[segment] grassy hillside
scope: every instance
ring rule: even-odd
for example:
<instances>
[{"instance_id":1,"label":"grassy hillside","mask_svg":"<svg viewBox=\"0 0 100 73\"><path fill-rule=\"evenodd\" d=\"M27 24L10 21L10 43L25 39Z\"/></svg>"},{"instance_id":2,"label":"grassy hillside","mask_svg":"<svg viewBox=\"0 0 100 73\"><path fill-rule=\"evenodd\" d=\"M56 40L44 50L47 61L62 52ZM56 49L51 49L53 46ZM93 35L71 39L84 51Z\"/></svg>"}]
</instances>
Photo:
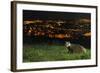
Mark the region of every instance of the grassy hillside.
<instances>
[{"instance_id":1,"label":"grassy hillside","mask_svg":"<svg viewBox=\"0 0 100 73\"><path fill-rule=\"evenodd\" d=\"M90 48L89 50L88 48L86 53L76 54L74 54L68 53L68 51L65 47L64 45L55 45L41 44L32 44L34 45L30 44L32 45L24 45L23 50L23 62L32 62L47 61L54 61L69 60L75 60L86 59L90 59L91 57Z\"/></svg>"}]
</instances>

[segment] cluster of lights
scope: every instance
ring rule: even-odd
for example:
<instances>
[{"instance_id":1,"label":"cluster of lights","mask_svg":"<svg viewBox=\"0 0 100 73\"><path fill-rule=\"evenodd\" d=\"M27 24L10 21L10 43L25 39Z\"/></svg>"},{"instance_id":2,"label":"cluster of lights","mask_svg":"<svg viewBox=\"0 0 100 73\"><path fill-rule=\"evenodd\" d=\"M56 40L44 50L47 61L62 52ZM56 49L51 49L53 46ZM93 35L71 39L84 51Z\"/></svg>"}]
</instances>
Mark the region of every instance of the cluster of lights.
<instances>
[{"instance_id":1,"label":"cluster of lights","mask_svg":"<svg viewBox=\"0 0 100 73\"><path fill-rule=\"evenodd\" d=\"M24 33L25 31L27 35L30 36L32 35L37 36L47 36L51 38L63 38L61 39L66 38L71 38L72 37L74 33L81 32L83 31L79 29L70 29L62 28L60 27L64 25L61 24L68 22L66 21L56 21L50 20L46 21L40 20L34 20L32 21L24 21L24 26L28 26L28 31L26 31L27 29L27 27L24 28ZM89 20L83 19L85 20L79 20L82 21L80 22L85 21L89 23ZM81 25L80 26L81 28Z\"/></svg>"}]
</instances>

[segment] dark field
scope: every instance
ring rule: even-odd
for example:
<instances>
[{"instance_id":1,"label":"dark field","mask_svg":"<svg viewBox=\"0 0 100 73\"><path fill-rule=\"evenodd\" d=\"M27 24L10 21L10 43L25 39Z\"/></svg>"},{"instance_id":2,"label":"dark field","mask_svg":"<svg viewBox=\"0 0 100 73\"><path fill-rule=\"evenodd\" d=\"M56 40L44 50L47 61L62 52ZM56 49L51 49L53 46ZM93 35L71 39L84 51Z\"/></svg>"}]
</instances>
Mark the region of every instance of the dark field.
<instances>
[{"instance_id":1,"label":"dark field","mask_svg":"<svg viewBox=\"0 0 100 73\"><path fill-rule=\"evenodd\" d=\"M47 61L54 61L69 60L75 60L90 59L91 58L91 54L90 49L85 49L88 51L85 53L78 54L68 53L68 51L65 47L64 45L59 45L55 44L57 45L50 44L46 44L40 43L42 44L33 44L27 45L29 44L24 44L23 51L23 62L32 62Z\"/></svg>"}]
</instances>

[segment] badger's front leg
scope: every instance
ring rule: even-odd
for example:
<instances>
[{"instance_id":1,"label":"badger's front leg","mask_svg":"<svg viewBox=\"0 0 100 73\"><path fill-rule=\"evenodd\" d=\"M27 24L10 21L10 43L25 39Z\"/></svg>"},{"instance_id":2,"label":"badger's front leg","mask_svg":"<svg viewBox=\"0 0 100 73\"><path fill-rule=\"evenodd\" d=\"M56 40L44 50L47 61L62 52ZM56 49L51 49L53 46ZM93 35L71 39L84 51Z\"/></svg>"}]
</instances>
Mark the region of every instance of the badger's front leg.
<instances>
[{"instance_id":1,"label":"badger's front leg","mask_svg":"<svg viewBox=\"0 0 100 73\"><path fill-rule=\"evenodd\" d=\"M65 46L67 53L73 53L73 51L74 50L70 49L70 47L67 47Z\"/></svg>"}]
</instances>

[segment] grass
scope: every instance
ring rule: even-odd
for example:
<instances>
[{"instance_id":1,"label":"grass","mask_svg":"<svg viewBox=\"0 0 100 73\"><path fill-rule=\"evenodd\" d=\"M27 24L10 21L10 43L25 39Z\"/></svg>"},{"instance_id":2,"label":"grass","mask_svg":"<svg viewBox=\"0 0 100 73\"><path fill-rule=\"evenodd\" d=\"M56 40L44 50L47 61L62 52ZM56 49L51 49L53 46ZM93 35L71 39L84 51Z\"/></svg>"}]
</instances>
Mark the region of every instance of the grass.
<instances>
[{"instance_id":1,"label":"grass","mask_svg":"<svg viewBox=\"0 0 100 73\"><path fill-rule=\"evenodd\" d=\"M90 59L91 57L90 48L89 50L88 48L86 53L76 54L75 53L73 54L67 52L67 48L66 50L64 45L54 45L40 44L35 44L33 45L24 45L23 52L23 62L32 62L47 61L54 61L69 60L78 60L82 59L80 60L85 59Z\"/></svg>"}]
</instances>

